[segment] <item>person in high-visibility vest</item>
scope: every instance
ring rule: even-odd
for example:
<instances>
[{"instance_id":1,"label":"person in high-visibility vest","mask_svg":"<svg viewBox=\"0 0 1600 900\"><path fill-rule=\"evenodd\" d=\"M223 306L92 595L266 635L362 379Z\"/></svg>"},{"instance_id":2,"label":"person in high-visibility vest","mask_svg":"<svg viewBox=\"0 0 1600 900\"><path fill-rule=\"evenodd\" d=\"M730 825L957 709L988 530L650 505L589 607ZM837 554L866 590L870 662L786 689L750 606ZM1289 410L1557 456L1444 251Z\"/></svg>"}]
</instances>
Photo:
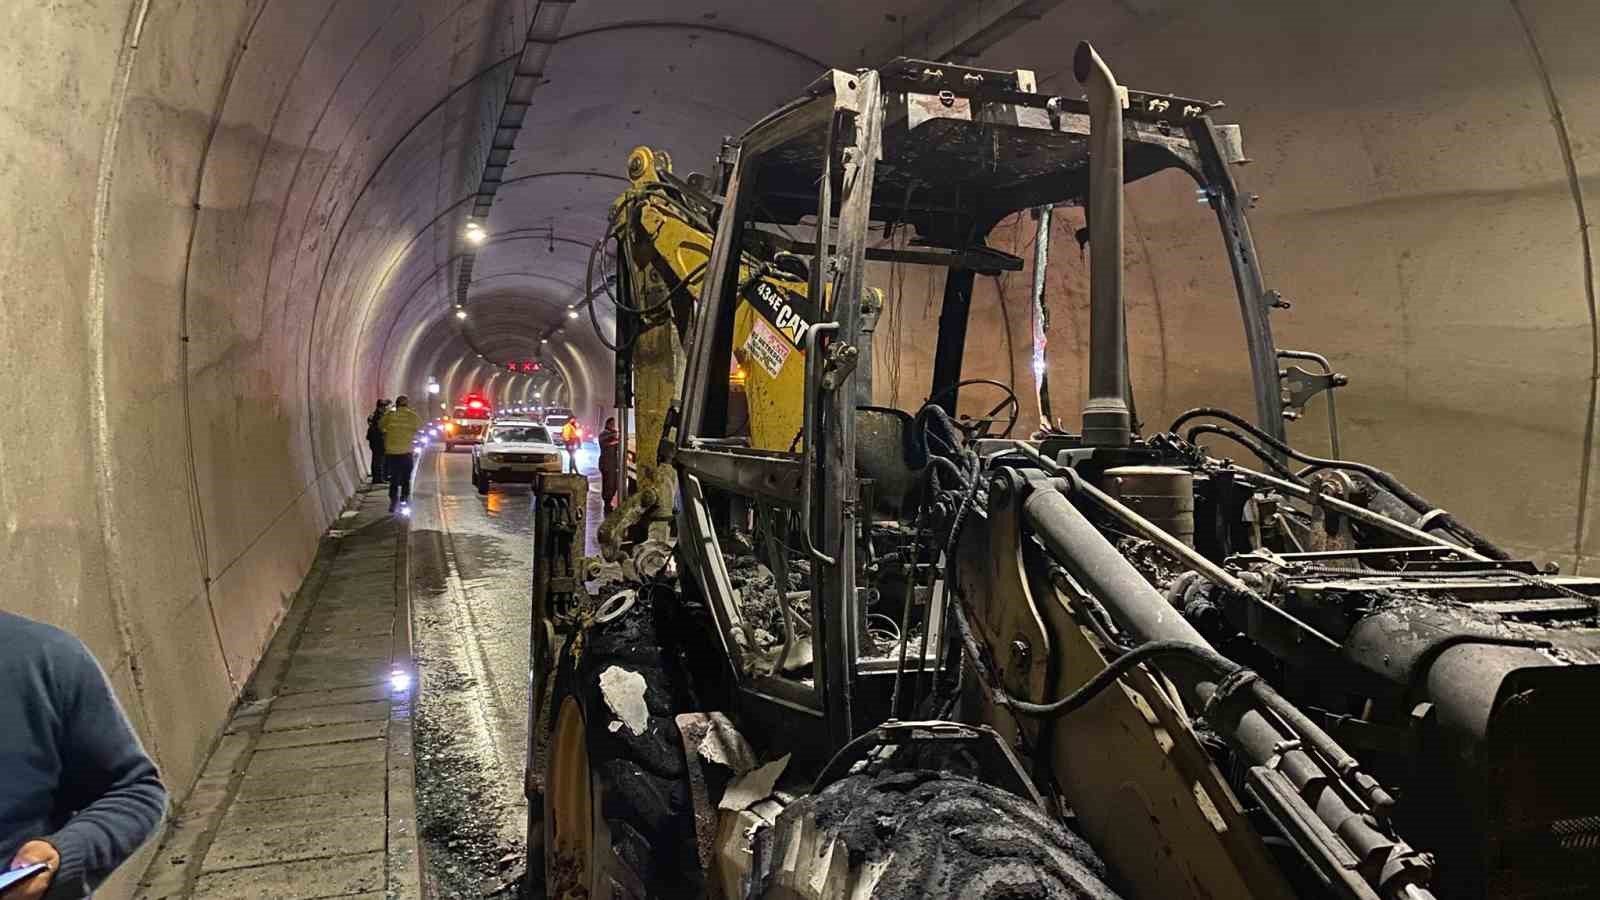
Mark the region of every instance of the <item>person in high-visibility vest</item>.
<instances>
[{"instance_id":1,"label":"person in high-visibility vest","mask_svg":"<svg viewBox=\"0 0 1600 900\"><path fill-rule=\"evenodd\" d=\"M404 394L395 398L394 405L380 420L379 427L383 433L386 457L385 470L389 485L390 513L396 512L400 504L409 502L413 465L413 440L423 424L419 415L408 406L408 399Z\"/></svg>"},{"instance_id":2,"label":"person in high-visibility vest","mask_svg":"<svg viewBox=\"0 0 1600 900\"><path fill-rule=\"evenodd\" d=\"M569 418L562 428L562 441L567 451L567 458L570 471L574 473L578 471L576 460L576 453L581 441L581 433L575 418Z\"/></svg>"}]
</instances>

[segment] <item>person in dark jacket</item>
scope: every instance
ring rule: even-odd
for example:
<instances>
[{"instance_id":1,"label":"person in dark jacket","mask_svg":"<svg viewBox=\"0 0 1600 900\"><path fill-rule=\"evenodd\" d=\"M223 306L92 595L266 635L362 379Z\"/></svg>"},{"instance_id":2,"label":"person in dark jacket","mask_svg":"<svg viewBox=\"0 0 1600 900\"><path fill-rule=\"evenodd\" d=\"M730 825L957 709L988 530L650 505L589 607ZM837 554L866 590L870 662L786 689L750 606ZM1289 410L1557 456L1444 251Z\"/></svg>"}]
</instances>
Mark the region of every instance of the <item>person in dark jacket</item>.
<instances>
[{"instance_id":1,"label":"person in dark jacket","mask_svg":"<svg viewBox=\"0 0 1600 900\"><path fill-rule=\"evenodd\" d=\"M371 476L373 484L381 484L386 481L385 460L386 453L384 433L380 425L383 416L388 411L389 401L381 398L376 401L375 409L368 418L366 435L372 459Z\"/></svg>"},{"instance_id":2,"label":"person in dark jacket","mask_svg":"<svg viewBox=\"0 0 1600 900\"><path fill-rule=\"evenodd\" d=\"M99 664L81 641L60 629L0 610L0 867L11 870L42 862L48 869L0 890L0 900L82 900L153 835L167 808L167 794L154 764L145 753Z\"/></svg>"},{"instance_id":3,"label":"person in dark jacket","mask_svg":"<svg viewBox=\"0 0 1600 900\"><path fill-rule=\"evenodd\" d=\"M601 472L603 510L608 512L612 510L618 493L619 459L621 436L614 417L608 417L598 438L599 448L599 463Z\"/></svg>"}]
</instances>

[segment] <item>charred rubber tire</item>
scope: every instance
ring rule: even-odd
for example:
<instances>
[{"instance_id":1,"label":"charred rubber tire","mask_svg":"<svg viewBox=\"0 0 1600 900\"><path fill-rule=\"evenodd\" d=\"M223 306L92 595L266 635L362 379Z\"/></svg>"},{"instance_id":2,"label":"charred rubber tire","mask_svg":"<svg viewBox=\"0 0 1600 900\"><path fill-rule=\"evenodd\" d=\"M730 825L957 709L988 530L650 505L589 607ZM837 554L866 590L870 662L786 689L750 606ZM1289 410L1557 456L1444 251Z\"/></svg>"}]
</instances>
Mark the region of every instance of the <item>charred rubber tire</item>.
<instances>
[{"instance_id":1,"label":"charred rubber tire","mask_svg":"<svg viewBox=\"0 0 1600 900\"><path fill-rule=\"evenodd\" d=\"M794 900L817 897L807 863L846 855L848 883L828 896L868 896L879 898L947 897L968 900L1115 900L1119 896L1107 885L1104 865L1086 842L1031 802L998 787L961 776L926 770L904 770L852 775L788 806L777 820L772 858L776 862L764 896L768 900ZM782 860L798 860L798 869L785 869ZM843 843L830 855L824 851L835 842Z\"/></svg>"},{"instance_id":2,"label":"charred rubber tire","mask_svg":"<svg viewBox=\"0 0 1600 900\"><path fill-rule=\"evenodd\" d=\"M693 708L675 652L665 648L657 636L665 630L646 590L641 592L633 606L615 620L592 626L579 641L569 640L563 649L552 697L552 733L546 759L546 888L548 896L574 895L572 881L588 881L586 896L654 900L704 897L705 891L697 854L693 808L676 714ZM556 781L579 774L560 771L561 762L582 755L593 826L585 877L573 878L573 859L561 859L560 832L551 819L572 805ZM583 753L563 751L563 715L581 715Z\"/></svg>"}]
</instances>

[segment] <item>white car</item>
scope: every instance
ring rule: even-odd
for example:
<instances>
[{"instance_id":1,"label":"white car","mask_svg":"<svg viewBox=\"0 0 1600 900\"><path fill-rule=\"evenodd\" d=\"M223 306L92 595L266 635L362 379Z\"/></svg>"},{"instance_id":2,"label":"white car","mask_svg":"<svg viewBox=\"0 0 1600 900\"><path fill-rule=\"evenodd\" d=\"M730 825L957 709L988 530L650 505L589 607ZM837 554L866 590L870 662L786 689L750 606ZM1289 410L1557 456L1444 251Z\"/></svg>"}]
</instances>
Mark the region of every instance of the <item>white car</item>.
<instances>
[{"instance_id":1,"label":"white car","mask_svg":"<svg viewBox=\"0 0 1600 900\"><path fill-rule=\"evenodd\" d=\"M484 434L482 443L473 446L472 480L480 494L488 494L492 483L531 483L538 472L561 472L565 452L552 441L550 432L543 424L528 420L506 420L494 421Z\"/></svg>"}]
</instances>

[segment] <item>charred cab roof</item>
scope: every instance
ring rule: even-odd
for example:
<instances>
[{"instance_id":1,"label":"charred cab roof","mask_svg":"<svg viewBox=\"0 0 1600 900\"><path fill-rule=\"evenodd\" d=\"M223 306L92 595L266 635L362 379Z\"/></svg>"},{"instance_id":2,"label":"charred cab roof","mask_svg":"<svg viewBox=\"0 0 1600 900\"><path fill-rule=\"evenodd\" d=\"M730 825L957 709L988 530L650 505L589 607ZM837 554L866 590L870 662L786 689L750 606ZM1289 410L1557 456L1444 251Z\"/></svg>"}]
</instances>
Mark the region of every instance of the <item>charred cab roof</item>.
<instances>
[{"instance_id":1,"label":"charred cab roof","mask_svg":"<svg viewBox=\"0 0 1600 900\"><path fill-rule=\"evenodd\" d=\"M901 58L878 70L885 102L882 149L871 200L873 221L914 224L924 244L953 249L968 247L1004 217L1020 209L1079 200L1087 193L1089 115L1085 99L1036 93L1032 72L995 70ZM761 207L752 213L757 220L789 224L816 213L823 155L835 105L850 102L859 73L829 69L802 96L754 125L740 140L742 162L759 161L752 173ZM1221 103L1129 90L1124 114L1125 180L1131 182L1168 168L1184 168L1203 185L1226 175L1222 148L1237 148L1236 126L1215 126L1207 114Z\"/></svg>"}]
</instances>

